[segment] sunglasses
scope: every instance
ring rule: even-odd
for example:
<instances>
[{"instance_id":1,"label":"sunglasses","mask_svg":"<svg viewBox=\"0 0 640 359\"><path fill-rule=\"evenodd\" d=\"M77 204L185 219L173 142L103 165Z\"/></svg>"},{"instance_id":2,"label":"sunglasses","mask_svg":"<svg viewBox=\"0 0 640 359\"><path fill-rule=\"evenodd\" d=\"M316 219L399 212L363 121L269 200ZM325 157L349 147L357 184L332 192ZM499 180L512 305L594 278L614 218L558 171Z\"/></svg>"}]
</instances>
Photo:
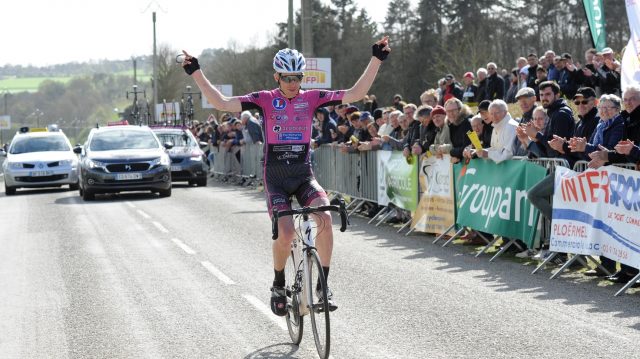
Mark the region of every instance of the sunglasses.
<instances>
[{"instance_id":1,"label":"sunglasses","mask_svg":"<svg viewBox=\"0 0 640 359\"><path fill-rule=\"evenodd\" d=\"M286 83L301 82L303 75L285 75L287 76L280 75L279 79Z\"/></svg>"},{"instance_id":2,"label":"sunglasses","mask_svg":"<svg viewBox=\"0 0 640 359\"><path fill-rule=\"evenodd\" d=\"M579 101L581 100L577 100L573 103L577 106L581 104L583 105L587 105L589 102L589 100L585 100Z\"/></svg>"}]
</instances>

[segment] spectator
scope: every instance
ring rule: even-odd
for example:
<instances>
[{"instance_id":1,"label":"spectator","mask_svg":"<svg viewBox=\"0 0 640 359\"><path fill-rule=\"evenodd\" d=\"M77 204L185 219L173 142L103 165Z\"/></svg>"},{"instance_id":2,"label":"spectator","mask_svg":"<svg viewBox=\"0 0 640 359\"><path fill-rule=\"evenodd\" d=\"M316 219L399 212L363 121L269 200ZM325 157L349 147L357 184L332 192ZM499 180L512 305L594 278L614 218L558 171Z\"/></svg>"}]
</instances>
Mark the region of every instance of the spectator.
<instances>
[{"instance_id":1,"label":"spectator","mask_svg":"<svg viewBox=\"0 0 640 359\"><path fill-rule=\"evenodd\" d=\"M442 158L442 155L448 154L451 148L451 142L449 134L449 127L445 124L446 113L445 109L440 106L436 106L431 113L431 117L434 124L436 128L436 133L433 144L429 147L429 151L438 158Z\"/></svg>"},{"instance_id":2,"label":"spectator","mask_svg":"<svg viewBox=\"0 0 640 359\"><path fill-rule=\"evenodd\" d=\"M414 104L410 104L404 107L407 124L407 130L406 134L403 139L402 150L403 148L403 155L406 157L412 156L412 152L411 148L414 144L420 140L420 123L414 115L417 109Z\"/></svg>"},{"instance_id":3,"label":"spectator","mask_svg":"<svg viewBox=\"0 0 640 359\"><path fill-rule=\"evenodd\" d=\"M523 114L521 118L517 120L518 124L521 125L525 124L531 121L533 117L533 113L536 106L536 96L535 92L532 88L526 87L520 90L519 90L516 96L519 107ZM514 156L526 156L528 152L527 149L528 140L526 143L522 143L520 139L516 135L513 145L513 152ZM546 114L544 114L545 118Z\"/></svg>"},{"instance_id":4,"label":"spectator","mask_svg":"<svg viewBox=\"0 0 640 359\"><path fill-rule=\"evenodd\" d=\"M574 104L577 108L579 120L574 131L573 137L584 138L590 140L600 120L596 106L596 93L592 88L584 87L579 89L574 97ZM568 141L563 142L562 152L570 155L576 160L586 159L579 154L574 153L570 150Z\"/></svg>"},{"instance_id":5,"label":"spectator","mask_svg":"<svg viewBox=\"0 0 640 359\"><path fill-rule=\"evenodd\" d=\"M536 73L538 66L539 68L538 62L538 58L536 54L535 53L531 53L527 56L528 68L528 76L526 80L526 86L523 87L526 87L535 88L535 82L537 78L537 73Z\"/></svg>"},{"instance_id":6,"label":"spectator","mask_svg":"<svg viewBox=\"0 0 640 359\"><path fill-rule=\"evenodd\" d=\"M472 129L476 134L481 143L483 149L489 148L491 146L490 137L488 142L483 136L485 132L485 124L480 115L478 113L471 118L469 120ZM478 157L475 154L475 149L472 144L464 149L463 153L463 157L468 160ZM468 235L466 239L471 239Z\"/></svg>"},{"instance_id":7,"label":"spectator","mask_svg":"<svg viewBox=\"0 0 640 359\"><path fill-rule=\"evenodd\" d=\"M359 110L354 106L348 106L344 111L345 120L342 124L338 123L337 124L338 133L334 139L335 142L339 143L343 143L347 142L353 133L354 129L350 120L351 118L351 114Z\"/></svg>"},{"instance_id":8,"label":"spectator","mask_svg":"<svg viewBox=\"0 0 640 359\"><path fill-rule=\"evenodd\" d=\"M401 146L393 147L393 144L399 144L402 138L402 129L400 125L399 117L404 114L398 110L393 110L389 115L389 122L391 126L392 130L388 135L382 135L381 138L383 142L382 147L383 150L401 149Z\"/></svg>"},{"instance_id":9,"label":"spectator","mask_svg":"<svg viewBox=\"0 0 640 359\"><path fill-rule=\"evenodd\" d=\"M253 117L249 111L242 111L240 118L243 128L243 139L241 144L250 144L255 143L260 144L264 142L264 138L261 125L256 118Z\"/></svg>"},{"instance_id":10,"label":"spectator","mask_svg":"<svg viewBox=\"0 0 640 359\"><path fill-rule=\"evenodd\" d=\"M539 86L541 82L547 81L547 77L548 75L546 71L542 66L538 66L536 73L537 77L533 88L535 92L537 98L539 101L540 96L539 95Z\"/></svg>"},{"instance_id":11,"label":"spectator","mask_svg":"<svg viewBox=\"0 0 640 359\"><path fill-rule=\"evenodd\" d=\"M505 101L508 103L515 103L516 101L516 95L518 91L520 88L519 86L520 78L517 73L518 69L514 68L512 71L512 75L510 79L510 85L505 95Z\"/></svg>"},{"instance_id":12,"label":"spectator","mask_svg":"<svg viewBox=\"0 0 640 359\"><path fill-rule=\"evenodd\" d=\"M552 50L548 50L545 54L545 58L548 63L547 74L547 80L551 81L555 81L557 82L559 78L559 71L556 66L560 58L556 56L555 52Z\"/></svg>"},{"instance_id":13,"label":"spectator","mask_svg":"<svg viewBox=\"0 0 640 359\"><path fill-rule=\"evenodd\" d=\"M442 79L438 80L438 87L437 92L438 90L438 98L439 100L438 104L442 106L444 102L444 98L446 89L446 79L444 78L440 78Z\"/></svg>"},{"instance_id":14,"label":"spectator","mask_svg":"<svg viewBox=\"0 0 640 359\"><path fill-rule=\"evenodd\" d=\"M573 65L573 61L571 55L567 53L563 53L559 62L558 63L559 74L558 85L560 86L561 92L566 98L573 98L578 88L578 76L579 76L577 68Z\"/></svg>"},{"instance_id":15,"label":"spectator","mask_svg":"<svg viewBox=\"0 0 640 359\"><path fill-rule=\"evenodd\" d=\"M444 108L447 116L447 122L449 129L449 134L451 142L451 147L449 152L452 158L452 162L456 163L462 160L462 151L470 144L470 140L467 135L467 132L471 131L469 120L472 116L471 110L468 106L463 104L460 100L454 98L447 101Z\"/></svg>"},{"instance_id":16,"label":"spectator","mask_svg":"<svg viewBox=\"0 0 640 359\"><path fill-rule=\"evenodd\" d=\"M488 109L491 101L485 100L478 105L478 113L481 117L484 123L483 130L482 141L486 141L488 144L491 141L492 129L491 125L492 121L490 117Z\"/></svg>"},{"instance_id":17,"label":"spectator","mask_svg":"<svg viewBox=\"0 0 640 359\"><path fill-rule=\"evenodd\" d=\"M487 73L488 75L487 69L483 68L479 68L476 73L478 80L478 90L476 94L475 102L478 103L486 99L487 95Z\"/></svg>"},{"instance_id":18,"label":"spectator","mask_svg":"<svg viewBox=\"0 0 640 359\"><path fill-rule=\"evenodd\" d=\"M390 119L389 117L390 113L394 110L391 108L385 108L382 112L382 117L380 121L381 122L376 121L379 125L378 134L381 136L385 135L389 135L393 129L390 124Z\"/></svg>"},{"instance_id":19,"label":"spectator","mask_svg":"<svg viewBox=\"0 0 640 359\"><path fill-rule=\"evenodd\" d=\"M439 101L438 96L438 91L434 89L430 89L423 92L420 96L420 100L422 105L425 105L433 107L437 106Z\"/></svg>"},{"instance_id":20,"label":"spectator","mask_svg":"<svg viewBox=\"0 0 640 359\"><path fill-rule=\"evenodd\" d=\"M315 116L318 120L320 129L319 134L314 140L312 145L316 147L333 142L333 134L336 134L337 130L337 126L334 120L330 118L329 112L327 108L321 107L315 111Z\"/></svg>"},{"instance_id":21,"label":"spectator","mask_svg":"<svg viewBox=\"0 0 640 359\"><path fill-rule=\"evenodd\" d=\"M515 138L516 123L508 112L508 105L502 100L494 100L489 107L489 110L492 121L493 130L491 138L491 147L480 150L475 149L471 152L481 158L488 158L496 163L500 163L513 157L512 145Z\"/></svg>"},{"instance_id":22,"label":"spectator","mask_svg":"<svg viewBox=\"0 0 640 359\"><path fill-rule=\"evenodd\" d=\"M417 118L420 123L419 130L420 135L418 140L412 144L412 153L419 155L428 151L430 146L434 143L435 138L436 134L436 127L431 119L432 110L434 110L429 106L421 106L417 112Z\"/></svg>"},{"instance_id":23,"label":"spectator","mask_svg":"<svg viewBox=\"0 0 640 359\"><path fill-rule=\"evenodd\" d=\"M475 76L472 72L466 72L463 77L463 80L465 84L464 93L463 91L462 99L463 103L467 104L475 102L476 95L478 91L478 87L474 84L474 80Z\"/></svg>"},{"instance_id":24,"label":"spectator","mask_svg":"<svg viewBox=\"0 0 640 359\"><path fill-rule=\"evenodd\" d=\"M488 74L486 88L486 95L484 99L490 100L491 101L495 99L504 99L504 81L497 73L497 66L494 62L487 63L487 72Z\"/></svg>"},{"instance_id":25,"label":"spectator","mask_svg":"<svg viewBox=\"0 0 640 359\"><path fill-rule=\"evenodd\" d=\"M377 99L375 95L372 94L370 95L365 96L364 101L363 100L364 104L363 110L368 112L373 113L376 108L377 110L378 106Z\"/></svg>"},{"instance_id":26,"label":"spectator","mask_svg":"<svg viewBox=\"0 0 640 359\"><path fill-rule=\"evenodd\" d=\"M461 100L463 95L463 89L461 85L457 82L452 74L447 74L445 77L445 84L443 97L443 101L445 102L452 98L456 98Z\"/></svg>"},{"instance_id":27,"label":"spectator","mask_svg":"<svg viewBox=\"0 0 640 359\"><path fill-rule=\"evenodd\" d=\"M613 50L607 47L603 49L600 54L602 58L602 62L599 61L599 57L597 55L594 64L596 68L596 80L603 94L620 94L620 72L621 67L619 62L614 57Z\"/></svg>"},{"instance_id":28,"label":"spectator","mask_svg":"<svg viewBox=\"0 0 640 359\"><path fill-rule=\"evenodd\" d=\"M393 107L395 107L395 109L402 111L403 105L399 103L403 101L403 99L401 95L400 94L396 94L393 98Z\"/></svg>"},{"instance_id":29,"label":"spectator","mask_svg":"<svg viewBox=\"0 0 640 359\"><path fill-rule=\"evenodd\" d=\"M367 125L367 130L372 140L365 142L361 142L358 147L358 151L364 151L377 150L381 149L381 141L378 132L378 125L376 122L372 122Z\"/></svg>"},{"instance_id":30,"label":"spectator","mask_svg":"<svg viewBox=\"0 0 640 359\"><path fill-rule=\"evenodd\" d=\"M585 63L581 70L579 68L578 78L578 82L580 86L585 87L589 87L595 90L597 94L599 89L598 86L597 79L595 75L597 71L594 65L594 59L597 53L596 49L592 48L585 51Z\"/></svg>"}]
</instances>

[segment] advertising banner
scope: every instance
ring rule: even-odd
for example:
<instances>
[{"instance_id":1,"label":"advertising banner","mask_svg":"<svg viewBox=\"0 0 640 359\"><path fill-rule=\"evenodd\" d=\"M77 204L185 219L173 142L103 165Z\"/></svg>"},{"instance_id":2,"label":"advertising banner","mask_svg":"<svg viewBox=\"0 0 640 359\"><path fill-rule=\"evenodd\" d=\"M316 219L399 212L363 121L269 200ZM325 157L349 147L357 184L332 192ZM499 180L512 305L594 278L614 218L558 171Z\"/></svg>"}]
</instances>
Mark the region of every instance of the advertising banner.
<instances>
[{"instance_id":1,"label":"advertising banner","mask_svg":"<svg viewBox=\"0 0 640 359\"><path fill-rule=\"evenodd\" d=\"M389 202L400 208L414 212L417 207L418 197L418 188L417 163L409 165L401 152L397 151L378 151L378 176L379 180L378 193L378 204L387 206Z\"/></svg>"},{"instance_id":2,"label":"advertising banner","mask_svg":"<svg viewBox=\"0 0 640 359\"><path fill-rule=\"evenodd\" d=\"M9 129L11 128L11 117L8 115L2 115L4 116L0 116L0 130Z\"/></svg>"},{"instance_id":3,"label":"advertising banner","mask_svg":"<svg viewBox=\"0 0 640 359\"><path fill-rule=\"evenodd\" d=\"M331 58L306 58L306 67L301 86L303 88L315 89L322 88L331 88Z\"/></svg>"},{"instance_id":4,"label":"advertising banner","mask_svg":"<svg viewBox=\"0 0 640 359\"><path fill-rule=\"evenodd\" d=\"M623 56L621 64L621 87L623 91L630 85L640 85L640 1L626 1L626 9L630 30L630 37Z\"/></svg>"},{"instance_id":5,"label":"advertising banner","mask_svg":"<svg viewBox=\"0 0 640 359\"><path fill-rule=\"evenodd\" d=\"M550 251L587 255L600 255L640 269L640 239L637 234L640 229L640 172L612 166L606 166L598 169L579 173L563 167L556 168L550 243Z\"/></svg>"},{"instance_id":6,"label":"advertising banner","mask_svg":"<svg viewBox=\"0 0 640 359\"><path fill-rule=\"evenodd\" d=\"M460 163L453 166L454 172L457 213L456 224L477 230L524 241L530 248L533 244L538 218L538 212L527 199L527 191L546 176L546 170L541 166L525 161L509 160L496 165L493 161L478 159L470 161L467 166Z\"/></svg>"},{"instance_id":7,"label":"advertising banner","mask_svg":"<svg viewBox=\"0 0 640 359\"><path fill-rule=\"evenodd\" d=\"M602 0L583 0L583 3L591 34L593 46L599 51L606 47L606 39L605 22L603 2Z\"/></svg>"},{"instance_id":8,"label":"advertising banner","mask_svg":"<svg viewBox=\"0 0 640 359\"><path fill-rule=\"evenodd\" d=\"M454 224L455 218L454 193L453 184L453 175L450 156L446 154L442 159L438 159L434 156L427 157L423 156L420 167L419 178L420 186L422 194L415 213L412 219L412 227L415 231L439 234L443 233Z\"/></svg>"}]
</instances>

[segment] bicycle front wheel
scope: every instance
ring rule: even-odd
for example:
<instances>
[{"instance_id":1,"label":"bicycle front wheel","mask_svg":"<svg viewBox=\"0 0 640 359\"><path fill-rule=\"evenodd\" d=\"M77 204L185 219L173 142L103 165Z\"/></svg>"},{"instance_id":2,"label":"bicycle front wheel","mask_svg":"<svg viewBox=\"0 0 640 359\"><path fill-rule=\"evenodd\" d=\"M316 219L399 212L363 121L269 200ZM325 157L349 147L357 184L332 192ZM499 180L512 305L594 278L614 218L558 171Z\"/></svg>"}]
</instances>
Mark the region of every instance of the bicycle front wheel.
<instances>
[{"instance_id":1,"label":"bicycle front wheel","mask_svg":"<svg viewBox=\"0 0 640 359\"><path fill-rule=\"evenodd\" d=\"M298 263L295 262L293 253L285 266L286 290L288 301L288 311L286 317L287 327L293 344L298 345L300 344L302 338L303 332L304 317L300 314L301 292L301 279L298 275Z\"/></svg>"},{"instance_id":2,"label":"bicycle front wheel","mask_svg":"<svg viewBox=\"0 0 640 359\"><path fill-rule=\"evenodd\" d=\"M330 313L327 295L327 285L321 263L317 253L314 249L307 257L309 268L310 282L311 286L307 289L313 292L310 312L311 316L312 328L316 346L320 358L325 359L329 357L330 349Z\"/></svg>"}]
</instances>

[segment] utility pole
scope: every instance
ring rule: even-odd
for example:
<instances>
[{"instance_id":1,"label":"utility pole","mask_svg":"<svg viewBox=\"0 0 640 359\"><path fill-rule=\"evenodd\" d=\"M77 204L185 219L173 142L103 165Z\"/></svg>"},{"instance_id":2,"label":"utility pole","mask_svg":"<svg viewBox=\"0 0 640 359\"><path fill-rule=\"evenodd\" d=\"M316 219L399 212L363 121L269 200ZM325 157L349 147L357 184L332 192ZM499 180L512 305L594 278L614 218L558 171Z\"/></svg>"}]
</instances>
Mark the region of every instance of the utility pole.
<instances>
[{"instance_id":1,"label":"utility pole","mask_svg":"<svg viewBox=\"0 0 640 359\"><path fill-rule=\"evenodd\" d=\"M132 57L133 65L133 84L136 85L137 85L137 59L134 57Z\"/></svg>"},{"instance_id":2,"label":"utility pole","mask_svg":"<svg viewBox=\"0 0 640 359\"><path fill-rule=\"evenodd\" d=\"M301 0L301 8L302 12L301 19L301 27L302 31L301 35L302 41L302 50L303 54L307 57L314 57L313 35L312 30L312 0Z\"/></svg>"},{"instance_id":3,"label":"utility pole","mask_svg":"<svg viewBox=\"0 0 640 359\"><path fill-rule=\"evenodd\" d=\"M152 110L153 108L154 117L155 119L155 106L158 102L158 94L157 67L157 63L156 40L156 14L155 10L152 14L153 24L153 99L153 103Z\"/></svg>"},{"instance_id":4,"label":"utility pole","mask_svg":"<svg viewBox=\"0 0 640 359\"><path fill-rule=\"evenodd\" d=\"M292 49L296 48L295 47L295 30L293 20L293 0L288 0L288 47Z\"/></svg>"}]
</instances>

